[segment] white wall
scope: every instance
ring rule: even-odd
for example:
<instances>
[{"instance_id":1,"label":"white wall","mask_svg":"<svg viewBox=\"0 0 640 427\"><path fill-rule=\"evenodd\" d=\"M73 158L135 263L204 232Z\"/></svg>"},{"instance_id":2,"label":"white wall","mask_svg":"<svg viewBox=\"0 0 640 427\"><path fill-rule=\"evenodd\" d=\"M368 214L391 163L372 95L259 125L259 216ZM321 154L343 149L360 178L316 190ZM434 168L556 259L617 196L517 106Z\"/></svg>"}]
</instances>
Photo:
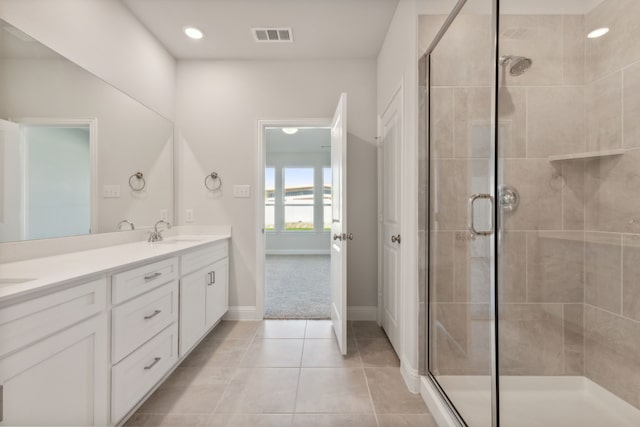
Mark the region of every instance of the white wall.
<instances>
[{"instance_id":1,"label":"white wall","mask_svg":"<svg viewBox=\"0 0 640 427\"><path fill-rule=\"evenodd\" d=\"M401 83L403 88L403 127L402 188L402 216L401 233L402 237L401 294L401 308L402 306L400 356L403 375L410 389L415 392L419 391L418 360L418 282L417 278L418 262L418 212L417 208L418 190L417 100L418 96L417 75L418 64L417 41L417 28L418 18L415 0L400 0L383 45L377 59L377 115L381 116Z\"/></svg>"},{"instance_id":2,"label":"white wall","mask_svg":"<svg viewBox=\"0 0 640 427\"><path fill-rule=\"evenodd\" d=\"M175 61L162 45L144 28L124 5L118 0L0 0L0 17L77 64L120 89L171 120L174 116Z\"/></svg>"},{"instance_id":3,"label":"white wall","mask_svg":"<svg viewBox=\"0 0 640 427\"><path fill-rule=\"evenodd\" d=\"M232 225L230 306L256 306L256 199L238 199L231 197L234 184L256 185L258 119L330 118L333 114L341 92L347 92L349 97L348 150L349 231L355 234L355 240L349 243L348 276L348 305L353 306L377 306L376 149L374 145L376 133L376 65L374 60L322 61L179 61L177 69L176 114L178 153L178 221L184 224L184 209L193 209L195 224ZM204 176L214 170L221 174L224 185L222 193L207 193L202 183Z\"/></svg>"}]
</instances>

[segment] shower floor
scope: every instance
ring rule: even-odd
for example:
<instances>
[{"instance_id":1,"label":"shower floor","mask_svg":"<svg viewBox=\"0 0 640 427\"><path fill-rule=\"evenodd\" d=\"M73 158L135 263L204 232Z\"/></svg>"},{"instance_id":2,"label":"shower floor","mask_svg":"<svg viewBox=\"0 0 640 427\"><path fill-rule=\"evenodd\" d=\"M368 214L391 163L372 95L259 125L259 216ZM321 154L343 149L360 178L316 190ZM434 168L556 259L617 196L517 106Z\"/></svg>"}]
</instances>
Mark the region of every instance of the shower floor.
<instances>
[{"instance_id":1,"label":"shower floor","mask_svg":"<svg viewBox=\"0 0 640 427\"><path fill-rule=\"evenodd\" d=\"M584 377L533 377L502 377L500 383L500 411L501 425L506 426L531 427L565 427L569 426L592 427L614 426L619 427L640 427L640 410L632 406L594 382ZM439 376L438 381L470 427L491 425L490 377L478 376Z\"/></svg>"}]
</instances>

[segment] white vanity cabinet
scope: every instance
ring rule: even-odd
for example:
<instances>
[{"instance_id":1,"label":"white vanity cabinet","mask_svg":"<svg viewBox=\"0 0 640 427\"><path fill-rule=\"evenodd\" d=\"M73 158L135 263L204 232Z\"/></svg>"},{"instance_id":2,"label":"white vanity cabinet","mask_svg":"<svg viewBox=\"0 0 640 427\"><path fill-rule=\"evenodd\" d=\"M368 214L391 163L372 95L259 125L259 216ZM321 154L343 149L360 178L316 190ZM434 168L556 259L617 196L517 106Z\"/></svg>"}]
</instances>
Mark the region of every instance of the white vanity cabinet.
<instances>
[{"instance_id":1,"label":"white vanity cabinet","mask_svg":"<svg viewBox=\"0 0 640 427\"><path fill-rule=\"evenodd\" d=\"M111 420L114 425L119 421L174 367L178 360L178 319L179 299L178 276L179 257L173 257L112 274L112 302L111 363Z\"/></svg>"},{"instance_id":2,"label":"white vanity cabinet","mask_svg":"<svg viewBox=\"0 0 640 427\"><path fill-rule=\"evenodd\" d=\"M108 423L108 351L106 303L107 284L104 277L97 280L0 308L0 384L1 426L63 425L68 426L104 425Z\"/></svg>"},{"instance_id":3,"label":"white vanity cabinet","mask_svg":"<svg viewBox=\"0 0 640 427\"><path fill-rule=\"evenodd\" d=\"M0 426L113 426L121 424L168 375L228 310L228 240L217 238L203 244L179 247L177 242L174 250L169 250L171 241L164 246L150 246L145 242L133 247L142 251L149 250L152 256L97 270L88 270L81 276L61 282L50 281L48 286L19 297L0 299ZM68 264L88 261L78 253L79 261L68 255L63 259ZM36 260L27 270L42 271ZM48 259L47 266L57 264ZM104 250L118 251L112 247Z\"/></svg>"},{"instance_id":4,"label":"white vanity cabinet","mask_svg":"<svg viewBox=\"0 0 640 427\"><path fill-rule=\"evenodd\" d=\"M226 240L210 247L185 255L181 258L180 303L180 357L186 355L193 347L215 323L219 321L228 309L228 246Z\"/></svg>"}]
</instances>

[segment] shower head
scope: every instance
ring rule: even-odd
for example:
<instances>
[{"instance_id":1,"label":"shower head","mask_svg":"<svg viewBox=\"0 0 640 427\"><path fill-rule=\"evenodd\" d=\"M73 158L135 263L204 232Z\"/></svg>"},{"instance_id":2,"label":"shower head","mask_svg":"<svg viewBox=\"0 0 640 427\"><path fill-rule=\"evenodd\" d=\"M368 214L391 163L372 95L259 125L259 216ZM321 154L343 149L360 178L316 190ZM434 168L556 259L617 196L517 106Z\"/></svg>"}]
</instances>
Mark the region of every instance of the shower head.
<instances>
[{"instance_id":1,"label":"shower head","mask_svg":"<svg viewBox=\"0 0 640 427\"><path fill-rule=\"evenodd\" d=\"M529 58L524 57L520 56L507 55L499 57L499 64L502 66L509 64L511 64L509 71L511 76L519 76L525 73L532 65L533 61Z\"/></svg>"}]
</instances>

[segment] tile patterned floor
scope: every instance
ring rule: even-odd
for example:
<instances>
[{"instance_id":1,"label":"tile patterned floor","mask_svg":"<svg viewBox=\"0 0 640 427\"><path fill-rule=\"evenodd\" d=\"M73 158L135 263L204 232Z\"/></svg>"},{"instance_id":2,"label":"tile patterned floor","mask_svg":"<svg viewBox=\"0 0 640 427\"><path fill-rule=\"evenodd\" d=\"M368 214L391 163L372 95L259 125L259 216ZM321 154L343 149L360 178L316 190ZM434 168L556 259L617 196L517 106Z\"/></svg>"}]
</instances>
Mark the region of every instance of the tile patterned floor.
<instances>
[{"instance_id":1,"label":"tile patterned floor","mask_svg":"<svg viewBox=\"0 0 640 427\"><path fill-rule=\"evenodd\" d=\"M435 422L420 397L407 391L399 370L399 361L381 329L373 322L349 322L348 341L349 354L345 357L340 354L332 333L330 321L302 320L268 320L263 322L222 322L190 355L167 380L127 422L125 426L265 427L436 427Z\"/></svg>"}]
</instances>

